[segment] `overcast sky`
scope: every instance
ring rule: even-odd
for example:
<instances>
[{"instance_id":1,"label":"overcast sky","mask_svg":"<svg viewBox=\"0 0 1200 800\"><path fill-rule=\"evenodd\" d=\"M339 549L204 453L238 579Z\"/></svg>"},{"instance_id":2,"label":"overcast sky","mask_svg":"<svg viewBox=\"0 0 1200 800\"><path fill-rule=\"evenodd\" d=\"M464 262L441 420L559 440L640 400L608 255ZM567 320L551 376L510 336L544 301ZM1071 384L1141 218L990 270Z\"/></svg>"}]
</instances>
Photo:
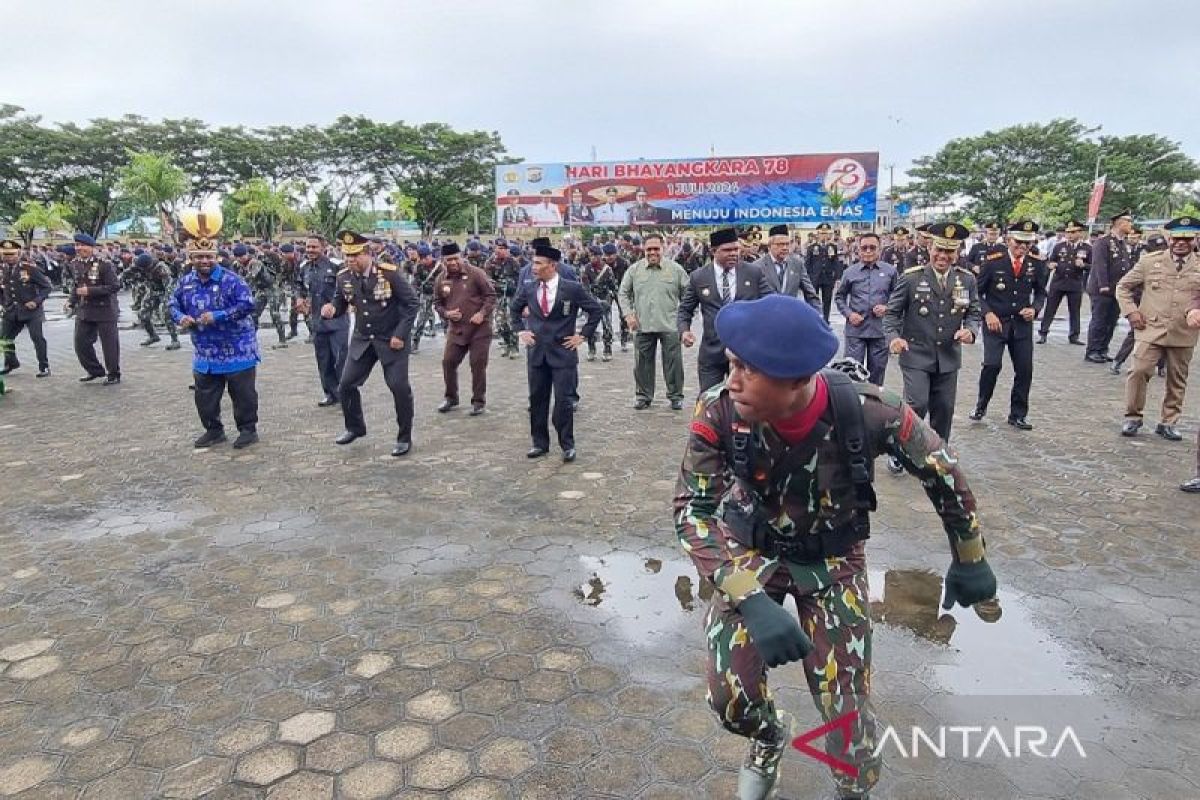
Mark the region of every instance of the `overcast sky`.
<instances>
[{"instance_id":1,"label":"overcast sky","mask_svg":"<svg viewBox=\"0 0 1200 800\"><path fill-rule=\"evenodd\" d=\"M1121 3L1104 0L1010 0L998 4L963 0L448 0L210 0L201 4L183 0L4 0L5 45L0 60L0 98L55 122L134 113L152 118L191 116L216 124L324 124L344 113L498 131L510 153L531 161L590 160L593 145L600 160L718 155L748 155L875 150L901 174L914 157L935 152L946 140L1016 123L1072 116L1112 134L1158 133L1179 141L1190 155L1200 158L1200 3L1190 0Z\"/></svg>"}]
</instances>

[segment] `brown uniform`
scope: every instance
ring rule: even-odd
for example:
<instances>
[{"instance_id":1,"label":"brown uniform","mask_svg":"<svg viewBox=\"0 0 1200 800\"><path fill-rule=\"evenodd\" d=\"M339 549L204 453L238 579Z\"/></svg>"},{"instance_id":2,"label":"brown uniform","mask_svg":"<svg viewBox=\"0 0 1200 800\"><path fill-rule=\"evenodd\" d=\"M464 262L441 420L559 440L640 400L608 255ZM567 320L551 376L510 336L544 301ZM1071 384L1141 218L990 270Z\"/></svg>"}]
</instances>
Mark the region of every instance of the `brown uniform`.
<instances>
[{"instance_id":1,"label":"brown uniform","mask_svg":"<svg viewBox=\"0 0 1200 800\"><path fill-rule=\"evenodd\" d=\"M1190 360L1200 335L1200 329L1186 327L1186 313L1200 288L1200 256L1193 252L1179 262L1168 250L1144 256L1117 284L1116 295L1122 317L1139 310L1146 319L1145 328L1135 331L1134 365L1127 379L1126 392L1126 418L1141 420L1146 397L1146 386L1161 356L1166 362L1166 384L1161 423L1174 425L1181 414ZM1140 303L1133 298L1138 287L1142 290Z\"/></svg>"},{"instance_id":2,"label":"brown uniform","mask_svg":"<svg viewBox=\"0 0 1200 800\"><path fill-rule=\"evenodd\" d=\"M445 271L437 280L434 289L435 311L449 324L442 362L446 399L456 405L459 401L457 368L468 354L472 378L472 407L483 407L486 401L486 370L492 337L491 319L496 303L496 290L484 270L469 264L463 264L460 271L454 274ZM451 320L446 314L452 310L462 312L459 320ZM477 314L482 314L482 322L475 324L470 319Z\"/></svg>"},{"instance_id":3,"label":"brown uniform","mask_svg":"<svg viewBox=\"0 0 1200 800\"><path fill-rule=\"evenodd\" d=\"M90 377L100 377L107 374L110 379L120 379L119 340L117 331L119 278L114 266L110 261L94 256L88 259L76 258L68 267L72 271L74 290L67 303L75 310L74 348L80 363ZM103 368L96 356L94 346L98 337L101 343L104 360ZM80 294L79 289L87 286L87 294Z\"/></svg>"}]
</instances>

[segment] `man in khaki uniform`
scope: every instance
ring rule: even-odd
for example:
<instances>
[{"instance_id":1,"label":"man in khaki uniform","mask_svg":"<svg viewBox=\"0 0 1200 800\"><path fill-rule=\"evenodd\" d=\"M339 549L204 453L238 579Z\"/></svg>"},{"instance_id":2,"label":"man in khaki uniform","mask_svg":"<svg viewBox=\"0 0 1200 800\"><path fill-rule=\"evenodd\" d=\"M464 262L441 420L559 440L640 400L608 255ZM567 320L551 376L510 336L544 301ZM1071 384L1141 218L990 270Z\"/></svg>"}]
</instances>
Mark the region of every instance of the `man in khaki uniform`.
<instances>
[{"instance_id":1,"label":"man in khaki uniform","mask_svg":"<svg viewBox=\"0 0 1200 800\"><path fill-rule=\"evenodd\" d=\"M1121 314L1127 317L1135 332L1134 364L1126 384L1126 418L1121 433L1126 436L1136 436L1141 426L1147 384L1161 356L1166 360L1166 384L1161 420L1154 431L1161 437L1173 441L1183 439L1174 427L1181 413L1190 361L1200 333L1199 329L1188 327L1187 316L1194 293L1200 289L1200 257L1193 250L1196 238L1200 233L1200 218L1180 217L1167 222L1164 229L1171 242L1169 250L1145 256L1117 283L1116 295ZM1138 288L1142 290L1140 302L1133 299Z\"/></svg>"},{"instance_id":2,"label":"man in khaki uniform","mask_svg":"<svg viewBox=\"0 0 1200 800\"><path fill-rule=\"evenodd\" d=\"M1180 489L1185 492L1192 493L1200 493L1200 431L1197 436L1196 471L1196 476L1181 484ZM1200 331L1200 289L1193 294L1191 305L1186 318L1189 327Z\"/></svg>"}]
</instances>

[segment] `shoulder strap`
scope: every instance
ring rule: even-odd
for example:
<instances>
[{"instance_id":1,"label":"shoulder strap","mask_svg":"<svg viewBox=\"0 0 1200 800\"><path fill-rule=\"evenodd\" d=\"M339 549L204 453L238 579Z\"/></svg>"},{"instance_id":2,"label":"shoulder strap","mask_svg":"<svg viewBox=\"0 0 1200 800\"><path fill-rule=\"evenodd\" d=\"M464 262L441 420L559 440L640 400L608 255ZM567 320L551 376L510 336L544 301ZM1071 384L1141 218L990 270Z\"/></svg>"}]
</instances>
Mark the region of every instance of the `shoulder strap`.
<instances>
[{"instance_id":1,"label":"shoulder strap","mask_svg":"<svg viewBox=\"0 0 1200 800\"><path fill-rule=\"evenodd\" d=\"M872 462L874 457L869 448L865 430L864 417L858 391L849 375L837 370L826 369L821 373L825 379L829 390L829 398L834 420L834 432L841 448L846 456L849 475L854 486L860 511L875 511L877 503L872 484L873 476Z\"/></svg>"}]
</instances>

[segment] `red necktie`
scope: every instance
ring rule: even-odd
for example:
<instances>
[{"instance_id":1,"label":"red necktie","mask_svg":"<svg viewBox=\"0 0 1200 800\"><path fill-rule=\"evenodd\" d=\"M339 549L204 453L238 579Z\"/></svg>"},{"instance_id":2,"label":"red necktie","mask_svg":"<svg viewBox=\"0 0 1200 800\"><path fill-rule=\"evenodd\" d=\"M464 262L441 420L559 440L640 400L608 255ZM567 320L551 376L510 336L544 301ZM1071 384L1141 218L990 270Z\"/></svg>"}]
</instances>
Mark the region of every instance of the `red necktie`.
<instances>
[{"instance_id":1,"label":"red necktie","mask_svg":"<svg viewBox=\"0 0 1200 800\"><path fill-rule=\"evenodd\" d=\"M542 290L540 302L540 306L543 316L548 316L550 312L550 307L548 299L548 284L545 282L542 283Z\"/></svg>"},{"instance_id":2,"label":"red necktie","mask_svg":"<svg viewBox=\"0 0 1200 800\"><path fill-rule=\"evenodd\" d=\"M1022 260L1018 259L1013 261L1014 276L1019 278L1021 274L1022 270Z\"/></svg>"}]
</instances>

